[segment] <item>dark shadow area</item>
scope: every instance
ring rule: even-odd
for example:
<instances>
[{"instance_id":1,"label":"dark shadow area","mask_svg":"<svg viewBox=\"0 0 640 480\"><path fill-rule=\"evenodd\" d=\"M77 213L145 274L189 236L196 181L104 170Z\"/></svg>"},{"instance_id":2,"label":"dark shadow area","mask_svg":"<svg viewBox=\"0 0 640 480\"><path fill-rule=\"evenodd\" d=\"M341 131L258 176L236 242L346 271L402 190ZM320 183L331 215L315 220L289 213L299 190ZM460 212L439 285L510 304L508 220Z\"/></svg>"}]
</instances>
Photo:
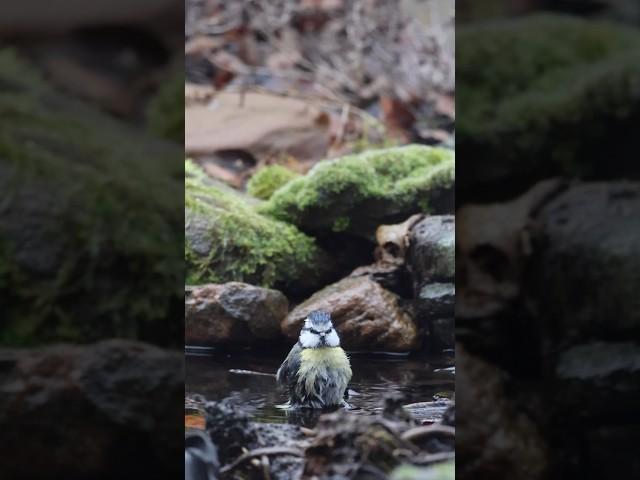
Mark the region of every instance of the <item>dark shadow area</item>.
<instances>
[{"instance_id":1,"label":"dark shadow area","mask_svg":"<svg viewBox=\"0 0 640 480\"><path fill-rule=\"evenodd\" d=\"M458 430L457 447L457 478L559 479L564 478L606 479L639 477L640 464L635 453L640 425L637 410L640 392L636 381L640 357L638 299L640 248L640 169L636 160L640 139L635 133L640 115L640 17L637 2L528 1L458 2L456 34L458 183L456 193L456 341Z\"/></svg>"}]
</instances>

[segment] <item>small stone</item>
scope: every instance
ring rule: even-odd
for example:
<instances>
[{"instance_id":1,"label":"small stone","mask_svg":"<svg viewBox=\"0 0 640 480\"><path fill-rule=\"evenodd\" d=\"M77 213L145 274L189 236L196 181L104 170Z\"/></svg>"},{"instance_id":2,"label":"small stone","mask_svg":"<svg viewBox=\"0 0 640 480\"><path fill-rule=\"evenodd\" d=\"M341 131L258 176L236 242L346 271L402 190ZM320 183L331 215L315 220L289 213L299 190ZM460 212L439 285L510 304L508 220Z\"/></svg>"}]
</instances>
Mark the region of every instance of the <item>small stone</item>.
<instances>
[{"instance_id":1,"label":"small stone","mask_svg":"<svg viewBox=\"0 0 640 480\"><path fill-rule=\"evenodd\" d=\"M418 293L416 300L417 319L422 319L426 320L431 318L440 317L451 318L454 316L455 302L455 285L452 283L431 283L423 286Z\"/></svg>"},{"instance_id":2,"label":"small stone","mask_svg":"<svg viewBox=\"0 0 640 480\"><path fill-rule=\"evenodd\" d=\"M428 282L440 281L451 282L455 276L455 218L449 214L444 216L433 216L427 217L415 225L411 231L409 251L407 263L409 268L413 275L415 290L419 290Z\"/></svg>"}]
</instances>

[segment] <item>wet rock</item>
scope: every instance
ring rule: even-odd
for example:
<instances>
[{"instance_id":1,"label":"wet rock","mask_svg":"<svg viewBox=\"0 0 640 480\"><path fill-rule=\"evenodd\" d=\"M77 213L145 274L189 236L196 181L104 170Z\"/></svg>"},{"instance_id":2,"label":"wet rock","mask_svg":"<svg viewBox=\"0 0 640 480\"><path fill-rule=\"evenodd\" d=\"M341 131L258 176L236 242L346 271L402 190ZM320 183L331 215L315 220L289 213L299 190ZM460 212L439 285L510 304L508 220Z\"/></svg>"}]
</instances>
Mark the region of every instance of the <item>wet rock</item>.
<instances>
[{"instance_id":1,"label":"wet rock","mask_svg":"<svg viewBox=\"0 0 640 480\"><path fill-rule=\"evenodd\" d=\"M541 323L546 326L547 341L553 344L558 341L575 343L591 338L626 339L640 333L640 299L636 287L640 282L640 183L614 182L610 183L589 183L575 186L558 195L544 206L536 217L544 240L544 246L531 266L528 282L530 286L529 298L536 302ZM595 292L588 296L583 292Z\"/></svg>"},{"instance_id":2,"label":"wet rock","mask_svg":"<svg viewBox=\"0 0 640 480\"><path fill-rule=\"evenodd\" d=\"M553 410L558 419L579 424L594 418L607 418L613 423L617 420L621 422L630 415L634 415L640 402L640 386L637 381L640 370L640 344L633 342L612 343L608 342L591 342L569 348L559 356L556 368L557 381L554 390ZM615 408L611 403L615 398Z\"/></svg>"},{"instance_id":3,"label":"wet rock","mask_svg":"<svg viewBox=\"0 0 640 480\"><path fill-rule=\"evenodd\" d=\"M456 125L457 149L462 151L463 166L457 170L460 175L456 200L500 200L517 193L533 182L557 175L576 177L638 177L638 165L628 161L628 152L638 151L639 144L633 128L639 115L639 91L629 86L630 79L637 79L640 73L637 51L634 47L640 39L638 32L612 23L599 22L574 17L550 15L534 15L484 26L464 28L457 31L456 74L458 99L469 114L460 117ZM495 73L477 76L480 70Z\"/></svg>"},{"instance_id":4,"label":"wet rock","mask_svg":"<svg viewBox=\"0 0 640 480\"><path fill-rule=\"evenodd\" d=\"M454 318L435 318L430 323L430 328L428 340L429 344L429 351L433 352L437 352L454 348L455 342L455 322Z\"/></svg>"},{"instance_id":5,"label":"wet rock","mask_svg":"<svg viewBox=\"0 0 640 480\"><path fill-rule=\"evenodd\" d=\"M451 214L442 216L428 216L412 227L411 233L409 251L407 259L408 266L413 275L416 292L429 282L451 282L455 277L455 219Z\"/></svg>"},{"instance_id":6,"label":"wet rock","mask_svg":"<svg viewBox=\"0 0 640 480\"><path fill-rule=\"evenodd\" d=\"M187 267L187 284L222 283L229 281L241 281L265 287L277 287L286 290L309 290L326 283L333 264L328 255L317 246L314 240L301 232L293 226L256 213L255 208L256 200L224 187L208 178L201 169L188 160L185 164L185 259Z\"/></svg>"},{"instance_id":7,"label":"wet rock","mask_svg":"<svg viewBox=\"0 0 640 480\"><path fill-rule=\"evenodd\" d=\"M456 474L459 479L491 478L496 471L506 478L528 480L545 478L548 461L547 449L534 422L524 414L518 411L508 396L505 384L505 376L502 371L477 356L469 354L461 345L456 345L457 378L456 383L457 432L456 455L458 468Z\"/></svg>"},{"instance_id":8,"label":"wet rock","mask_svg":"<svg viewBox=\"0 0 640 480\"><path fill-rule=\"evenodd\" d=\"M430 423L441 421L444 417L446 412L453 408L453 402L445 398L427 402L420 402L404 405L404 409L410 413L412 417L421 422Z\"/></svg>"},{"instance_id":9,"label":"wet rock","mask_svg":"<svg viewBox=\"0 0 640 480\"><path fill-rule=\"evenodd\" d=\"M454 314L455 300L455 285L452 283L428 283L418 291L416 300L417 312L417 317L428 318L452 318Z\"/></svg>"},{"instance_id":10,"label":"wet rock","mask_svg":"<svg viewBox=\"0 0 640 480\"><path fill-rule=\"evenodd\" d=\"M239 406L228 400L223 400L218 402L208 402L204 405L206 425L206 430L213 442L218 448L221 460L225 463L229 462L238 456L242 454L245 448L256 448L258 437L254 428L249 415Z\"/></svg>"},{"instance_id":11,"label":"wet rock","mask_svg":"<svg viewBox=\"0 0 640 480\"><path fill-rule=\"evenodd\" d=\"M306 175L290 182L275 192L265 204L260 207L260 212L294 224L304 231L315 232L344 232L373 239L376 229L379 225L397 223L416 213L449 213L453 211L454 164L454 153L450 150L417 145L372 151L320 162Z\"/></svg>"},{"instance_id":12,"label":"wet rock","mask_svg":"<svg viewBox=\"0 0 640 480\"><path fill-rule=\"evenodd\" d=\"M403 265L381 262L358 267L350 273L349 277L365 277L370 279L381 285L385 289L390 291L404 298L412 298L412 290L411 279Z\"/></svg>"},{"instance_id":13,"label":"wet rock","mask_svg":"<svg viewBox=\"0 0 640 480\"><path fill-rule=\"evenodd\" d=\"M346 349L361 350L380 350L401 352L416 349L421 345L416 325L401 305L398 297L367 277L348 277L323 289L295 308L282 323L282 331L291 338L297 338L304 319L312 310L325 310L331 313L334 324L339 332L342 344Z\"/></svg>"},{"instance_id":14,"label":"wet rock","mask_svg":"<svg viewBox=\"0 0 640 480\"><path fill-rule=\"evenodd\" d=\"M267 424L252 421L250 416L239 406L230 399L226 399L216 402L207 402L205 407L206 431L218 448L221 464L229 465L247 450L269 447L282 447L296 449L303 449L308 442L298 426L289 424ZM276 456L271 458L269 466L270 478L278 480L288 480L292 478L299 478L302 468L302 458L295 456ZM258 469L249 462L246 462L235 471L249 471L254 473L259 471L262 477L262 465Z\"/></svg>"},{"instance_id":15,"label":"wet rock","mask_svg":"<svg viewBox=\"0 0 640 480\"><path fill-rule=\"evenodd\" d=\"M190 293L185 296L185 340L188 345L211 346L230 344L244 344L249 345L264 340L276 339L281 335L280 322L286 317L288 310L288 301L282 293L276 290L262 288L238 282L222 284L210 284L189 289Z\"/></svg>"},{"instance_id":16,"label":"wet rock","mask_svg":"<svg viewBox=\"0 0 640 480\"><path fill-rule=\"evenodd\" d=\"M428 332L428 341L430 351L439 351L453 348L455 341L455 322L454 317L455 295L455 285L451 283L431 283L423 286L418 293L415 303L415 313L414 317L417 322L427 328Z\"/></svg>"},{"instance_id":17,"label":"wet rock","mask_svg":"<svg viewBox=\"0 0 640 480\"><path fill-rule=\"evenodd\" d=\"M407 266L413 277L415 321L427 332L430 351L438 351L453 347L454 339L454 322L455 286L453 282L455 275L455 221L453 215L427 217L413 226L410 233Z\"/></svg>"},{"instance_id":18,"label":"wet rock","mask_svg":"<svg viewBox=\"0 0 640 480\"><path fill-rule=\"evenodd\" d=\"M3 478L39 478L46 471L46 478L129 478L133 475L180 476L182 467L173 460L179 457L183 444L183 428L180 421L184 389L183 354L159 349L142 343L120 340L110 340L87 346L57 346L35 351L19 360L0 383L0 442L3 452ZM145 472L136 470L136 466L145 467ZM173 418L166 416L171 412L176 413Z\"/></svg>"}]
</instances>

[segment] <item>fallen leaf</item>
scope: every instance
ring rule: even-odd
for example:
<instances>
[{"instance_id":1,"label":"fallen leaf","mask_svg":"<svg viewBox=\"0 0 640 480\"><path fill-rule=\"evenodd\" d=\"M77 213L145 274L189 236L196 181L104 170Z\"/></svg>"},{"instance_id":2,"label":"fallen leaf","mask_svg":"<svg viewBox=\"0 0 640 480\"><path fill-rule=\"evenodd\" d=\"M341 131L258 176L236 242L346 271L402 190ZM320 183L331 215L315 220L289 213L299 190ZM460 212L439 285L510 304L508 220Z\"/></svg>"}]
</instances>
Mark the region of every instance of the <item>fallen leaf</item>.
<instances>
[{"instance_id":1,"label":"fallen leaf","mask_svg":"<svg viewBox=\"0 0 640 480\"><path fill-rule=\"evenodd\" d=\"M245 151L259 160L274 154L289 154L301 160L318 159L325 156L329 145L329 119L327 114L309 103L301 100L263 93L248 92L244 94L236 92L221 92L207 105L194 105L186 107L185 116L185 149L188 156L196 157L218 152L232 150Z\"/></svg>"},{"instance_id":2,"label":"fallen leaf","mask_svg":"<svg viewBox=\"0 0 640 480\"><path fill-rule=\"evenodd\" d=\"M206 425L205 417L201 415L185 415L185 428L190 429L195 429L204 430Z\"/></svg>"}]
</instances>

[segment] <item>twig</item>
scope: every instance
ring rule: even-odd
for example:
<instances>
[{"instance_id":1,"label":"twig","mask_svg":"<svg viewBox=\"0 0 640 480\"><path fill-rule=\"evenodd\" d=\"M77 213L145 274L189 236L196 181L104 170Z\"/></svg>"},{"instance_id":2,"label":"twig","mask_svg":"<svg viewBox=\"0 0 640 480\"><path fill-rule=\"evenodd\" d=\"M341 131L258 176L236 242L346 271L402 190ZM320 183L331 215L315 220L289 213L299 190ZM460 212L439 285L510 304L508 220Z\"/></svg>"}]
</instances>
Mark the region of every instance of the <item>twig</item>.
<instances>
[{"instance_id":1,"label":"twig","mask_svg":"<svg viewBox=\"0 0 640 480\"><path fill-rule=\"evenodd\" d=\"M350 104L345 104L342 109L340 120L340 124L335 140L335 144L340 145L344 137L345 132L349 117L350 109Z\"/></svg>"},{"instance_id":2,"label":"twig","mask_svg":"<svg viewBox=\"0 0 640 480\"><path fill-rule=\"evenodd\" d=\"M304 427L301 426L300 429L301 433L308 437L313 437L317 435L317 431L316 430Z\"/></svg>"},{"instance_id":3,"label":"twig","mask_svg":"<svg viewBox=\"0 0 640 480\"><path fill-rule=\"evenodd\" d=\"M289 455L301 457L305 454L301 449L282 447L267 447L265 448L260 448L249 451L243 454L230 464L222 467L220 470L220 474L225 474L233 470L246 461L256 457L259 457L271 455Z\"/></svg>"},{"instance_id":4,"label":"twig","mask_svg":"<svg viewBox=\"0 0 640 480\"><path fill-rule=\"evenodd\" d=\"M441 453L428 454L420 457L416 457L411 460L411 463L421 465L427 465L454 459L456 454L453 452L439 452Z\"/></svg>"},{"instance_id":5,"label":"twig","mask_svg":"<svg viewBox=\"0 0 640 480\"><path fill-rule=\"evenodd\" d=\"M277 375L270 373L253 371L249 370L237 369L230 369L229 373L246 375L265 376L274 377Z\"/></svg>"},{"instance_id":6,"label":"twig","mask_svg":"<svg viewBox=\"0 0 640 480\"><path fill-rule=\"evenodd\" d=\"M413 441L427 435L436 434L441 434L452 437L455 437L455 428L447 426L441 425L430 425L428 426L421 426L412 428L404 432L400 437L404 440Z\"/></svg>"},{"instance_id":7,"label":"twig","mask_svg":"<svg viewBox=\"0 0 640 480\"><path fill-rule=\"evenodd\" d=\"M270 473L270 468L269 459L267 455L262 455L261 460L263 471L264 480L271 480Z\"/></svg>"}]
</instances>

